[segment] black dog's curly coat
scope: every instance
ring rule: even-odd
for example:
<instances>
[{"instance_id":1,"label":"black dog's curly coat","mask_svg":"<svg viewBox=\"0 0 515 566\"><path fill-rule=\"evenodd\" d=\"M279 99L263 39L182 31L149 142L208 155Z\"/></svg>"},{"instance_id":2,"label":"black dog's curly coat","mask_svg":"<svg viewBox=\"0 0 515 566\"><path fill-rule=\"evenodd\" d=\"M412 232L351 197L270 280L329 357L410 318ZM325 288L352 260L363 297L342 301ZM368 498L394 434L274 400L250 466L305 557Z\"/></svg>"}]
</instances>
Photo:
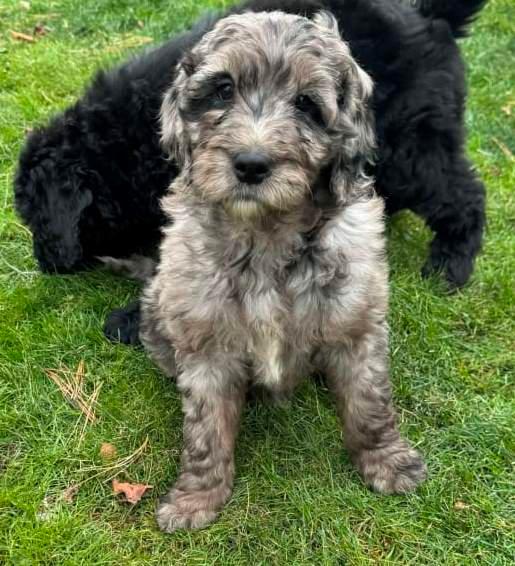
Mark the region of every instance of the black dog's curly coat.
<instances>
[{"instance_id":1,"label":"black dog's curly coat","mask_svg":"<svg viewBox=\"0 0 515 566\"><path fill-rule=\"evenodd\" d=\"M341 34L350 45L355 58L375 80L374 104L378 143L377 162L374 171L377 190L385 199L388 213L407 208L422 216L435 234L424 272L443 271L451 287L460 287L469 279L481 242L484 223L484 188L465 157L463 117L466 92L464 68L456 41L487 0L417 0L413 1L383 0L252 0L236 7L230 12L279 10L309 16L322 9L332 11L339 23ZM113 70L100 73L82 98L50 124L31 133L23 150L15 181L16 209L33 233L35 255L43 271L75 271L93 262L100 255L123 256L156 246L163 218L157 202L177 172L173 164L165 160L159 145L158 116L162 94L173 77L173 70L182 53L196 42L214 24L215 16L187 32Z\"/></svg>"}]
</instances>

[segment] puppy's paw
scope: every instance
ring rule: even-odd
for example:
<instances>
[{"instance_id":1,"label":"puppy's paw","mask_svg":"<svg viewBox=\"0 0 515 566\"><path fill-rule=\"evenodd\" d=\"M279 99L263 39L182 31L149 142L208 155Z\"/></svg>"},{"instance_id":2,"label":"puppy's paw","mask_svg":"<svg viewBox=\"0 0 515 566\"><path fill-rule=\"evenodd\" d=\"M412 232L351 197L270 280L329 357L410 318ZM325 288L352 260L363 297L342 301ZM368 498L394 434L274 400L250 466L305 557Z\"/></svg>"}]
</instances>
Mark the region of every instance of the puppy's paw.
<instances>
[{"instance_id":1,"label":"puppy's paw","mask_svg":"<svg viewBox=\"0 0 515 566\"><path fill-rule=\"evenodd\" d=\"M138 302L131 304L124 308L120 309L116 309L109 313L104 326L104 334L108 340L129 345L136 346L140 344L139 334L140 318L140 307Z\"/></svg>"},{"instance_id":2,"label":"puppy's paw","mask_svg":"<svg viewBox=\"0 0 515 566\"><path fill-rule=\"evenodd\" d=\"M218 515L219 509L222 505L212 505L215 501L219 500L219 494L214 492L214 490L186 492L180 491L176 489L172 489L165 497L161 499L156 511L156 516L157 522L161 530L170 533L180 529L199 529L204 527L215 521Z\"/></svg>"},{"instance_id":3,"label":"puppy's paw","mask_svg":"<svg viewBox=\"0 0 515 566\"><path fill-rule=\"evenodd\" d=\"M364 480L373 490L383 494L400 493L405 493L415 490L418 485L425 480L427 473L425 465L420 454L401 438L398 442L388 447L374 450L364 450L356 457L356 463Z\"/></svg>"},{"instance_id":4,"label":"puppy's paw","mask_svg":"<svg viewBox=\"0 0 515 566\"><path fill-rule=\"evenodd\" d=\"M439 273L445 280L449 291L453 292L464 286L468 281L474 269L474 256L464 255L463 253L453 252L440 245L437 241L433 242L430 256L422 269L422 276L426 278Z\"/></svg>"},{"instance_id":5,"label":"puppy's paw","mask_svg":"<svg viewBox=\"0 0 515 566\"><path fill-rule=\"evenodd\" d=\"M174 503L161 503L158 507L156 513L157 522L161 530L165 532L170 533L180 529L199 529L206 526L214 521L218 514L210 510L205 510L187 511Z\"/></svg>"}]
</instances>

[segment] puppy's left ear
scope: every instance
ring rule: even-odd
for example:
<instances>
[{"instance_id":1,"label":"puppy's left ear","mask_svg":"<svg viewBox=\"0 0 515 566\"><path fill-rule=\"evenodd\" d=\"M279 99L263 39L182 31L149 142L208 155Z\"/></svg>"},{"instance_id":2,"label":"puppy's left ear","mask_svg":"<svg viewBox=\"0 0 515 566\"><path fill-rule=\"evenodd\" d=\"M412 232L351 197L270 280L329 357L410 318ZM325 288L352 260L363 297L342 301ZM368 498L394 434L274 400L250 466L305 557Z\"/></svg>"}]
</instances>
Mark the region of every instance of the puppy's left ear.
<instances>
[{"instance_id":1,"label":"puppy's left ear","mask_svg":"<svg viewBox=\"0 0 515 566\"><path fill-rule=\"evenodd\" d=\"M161 107L160 119L161 129L161 144L163 148L176 161L180 169L187 163L189 156L189 146L180 109L188 79L193 74L195 67L195 59L193 53L187 53L178 65L176 69L175 79L165 95Z\"/></svg>"},{"instance_id":2,"label":"puppy's left ear","mask_svg":"<svg viewBox=\"0 0 515 566\"><path fill-rule=\"evenodd\" d=\"M350 62L343 75L340 98L338 99L339 129L341 133L341 142L337 147L337 152L334 158L332 179L331 183L333 190L337 197L343 201L347 200L350 194L370 192L372 181L366 174L366 165L373 163L376 144L375 135L375 124L372 106L373 83L371 77L351 58Z\"/></svg>"},{"instance_id":3,"label":"puppy's left ear","mask_svg":"<svg viewBox=\"0 0 515 566\"><path fill-rule=\"evenodd\" d=\"M340 72L336 130L340 133L340 140L335 146L335 153L332 165L331 187L333 192L339 200L346 201L350 190L355 191L357 187L371 184L365 173L366 164L372 161L375 147L375 127L373 113L371 108L373 89L373 83L371 78L357 63L353 58L348 46L342 43L342 39L339 33L337 20L330 12L322 11L315 15L314 22L339 43L333 52L341 54L336 64Z\"/></svg>"},{"instance_id":4,"label":"puppy's left ear","mask_svg":"<svg viewBox=\"0 0 515 566\"><path fill-rule=\"evenodd\" d=\"M340 38L338 23L336 19L331 12L324 10L320 10L315 14L313 18L313 22L317 25L323 28L337 37Z\"/></svg>"},{"instance_id":5,"label":"puppy's left ear","mask_svg":"<svg viewBox=\"0 0 515 566\"><path fill-rule=\"evenodd\" d=\"M348 139L347 151L351 157L371 161L376 144L375 135L375 122L372 107L373 83L371 77L353 60L347 72L347 76L344 81L342 93L339 102L340 112L343 112L343 119L346 123Z\"/></svg>"}]
</instances>

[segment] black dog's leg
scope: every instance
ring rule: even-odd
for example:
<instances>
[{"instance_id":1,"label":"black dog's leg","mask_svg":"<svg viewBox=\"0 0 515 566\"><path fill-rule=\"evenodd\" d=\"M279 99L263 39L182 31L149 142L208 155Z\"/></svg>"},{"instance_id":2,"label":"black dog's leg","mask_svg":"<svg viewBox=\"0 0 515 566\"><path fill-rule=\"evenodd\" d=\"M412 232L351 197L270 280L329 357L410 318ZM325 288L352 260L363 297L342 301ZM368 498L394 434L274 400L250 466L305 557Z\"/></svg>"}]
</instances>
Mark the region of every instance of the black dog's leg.
<instances>
[{"instance_id":1,"label":"black dog's leg","mask_svg":"<svg viewBox=\"0 0 515 566\"><path fill-rule=\"evenodd\" d=\"M425 203L414 207L414 211L424 217L429 227L435 232L435 236L431 244L429 257L422 271L423 276L427 276L435 272L441 272L445 277L451 290L462 287L468 280L474 268L475 259L480 250L485 222L485 191L484 186L472 170L470 165L464 157L460 157L455 164L452 171L448 172L448 191L440 194L446 202L434 203Z\"/></svg>"},{"instance_id":2,"label":"black dog's leg","mask_svg":"<svg viewBox=\"0 0 515 566\"><path fill-rule=\"evenodd\" d=\"M391 214L403 209L409 209L423 218L428 226L435 234L431 244L429 256L422 270L422 276L428 276L433 273L441 273L452 292L466 284L473 270L475 259L480 249L485 222L485 188L472 169L471 165L463 153L462 133L450 116L445 123L443 117L437 124L440 130L431 122L419 121L416 135L403 130L404 137L388 135L383 142L382 158L378 161L376 175L378 193L385 197L387 213ZM447 124L448 130L442 129Z\"/></svg>"},{"instance_id":3,"label":"black dog's leg","mask_svg":"<svg viewBox=\"0 0 515 566\"><path fill-rule=\"evenodd\" d=\"M140 304L137 300L123 308L113 310L108 316L103 330L105 335L110 341L122 343L127 345L136 346L140 344L139 334L140 320Z\"/></svg>"}]
</instances>

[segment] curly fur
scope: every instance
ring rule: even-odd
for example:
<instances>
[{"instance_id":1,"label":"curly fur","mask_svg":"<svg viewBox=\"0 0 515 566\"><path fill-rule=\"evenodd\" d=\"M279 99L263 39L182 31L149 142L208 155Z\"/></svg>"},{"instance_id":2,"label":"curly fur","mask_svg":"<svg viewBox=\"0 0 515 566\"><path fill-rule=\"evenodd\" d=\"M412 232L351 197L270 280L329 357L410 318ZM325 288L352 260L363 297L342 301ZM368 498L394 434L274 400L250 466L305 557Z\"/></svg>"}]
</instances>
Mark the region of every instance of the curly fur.
<instances>
[{"instance_id":1,"label":"curly fur","mask_svg":"<svg viewBox=\"0 0 515 566\"><path fill-rule=\"evenodd\" d=\"M351 457L367 484L382 493L410 491L425 478L425 468L419 455L400 435L396 426L387 366L387 324L388 278L384 244L383 202L373 193L372 180L364 171L374 146L373 118L369 108L373 82L353 59L346 44L340 40L335 19L327 13L316 14L313 20L277 12L231 16L221 20L181 62L173 85L165 96L161 114L163 145L181 161L181 172L162 201L168 219L156 273L145 288L141 309L141 341L167 375L176 376L184 411L184 446L179 477L156 511L159 527L168 532L181 528L199 528L213 521L230 496L234 477L234 444L247 387L256 383L280 397L290 394L301 377L317 369L325 373L333 393ZM268 176L258 178L239 175L237 157L249 151L268 157Z\"/></svg>"},{"instance_id":2,"label":"curly fur","mask_svg":"<svg viewBox=\"0 0 515 566\"><path fill-rule=\"evenodd\" d=\"M464 285L472 273L475 258L480 249L484 223L484 188L464 154L463 114L466 94L463 64L456 41L483 5L485 0L415 0L250 0L229 12L278 10L309 16L321 9L331 11L338 21L342 37L349 43L353 54L375 81L374 104L378 143L376 164L371 170L377 180L377 192L384 197L388 214L407 208L422 216L435 234L423 274L441 270L452 289ZM100 73L84 96L74 106L31 134L21 155L15 182L16 207L34 235L34 252L43 271L74 271L95 260L95 256L106 255L126 256L156 246L163 219L157 201L177 172L175 164L165 161L159 145L157 118L162 94L173 78L173 70L184 50L196 43L218 18L201 22L196 28L114 70Z\"/></svg>"}]
</instances>

